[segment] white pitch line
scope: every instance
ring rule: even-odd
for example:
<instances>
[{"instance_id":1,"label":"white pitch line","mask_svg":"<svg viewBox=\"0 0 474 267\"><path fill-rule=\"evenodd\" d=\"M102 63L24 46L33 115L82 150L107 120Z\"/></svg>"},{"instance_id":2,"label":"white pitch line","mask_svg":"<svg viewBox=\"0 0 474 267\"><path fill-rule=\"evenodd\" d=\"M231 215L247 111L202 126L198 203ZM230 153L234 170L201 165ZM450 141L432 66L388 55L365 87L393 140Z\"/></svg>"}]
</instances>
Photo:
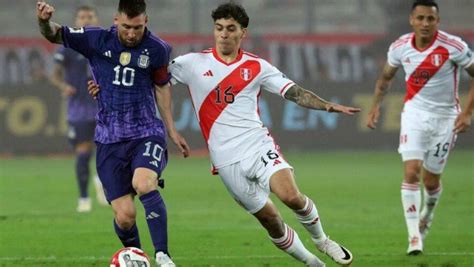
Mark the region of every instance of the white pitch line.
<instances>
[{"instance_id":1,"label":"white pitch line","mask_svg":"<svg viewBox=\"0 0 474 267\"><path fill-rule=\"evenodd\" d=\"M44 257L33 257L30 256L26 257L0 257L0 262L25 261L32 261L55 262L79 262L102 261L108 261L110 257L98 256L100 257L93 256L71 257L58 257L54 256ZM200 259L207 260L233 260L245 258L256 259L270 259L287 258L287 255L259 255L233 256L199 256ZM430 253L425 253L422 255L429 256L453 256L457 257L470 256L474 256L474 252L432 252ZM391 256L396 257L403 256L406 254L392 253L381 253L376 256ZM172 257L177 260L194 260L193 258L185 257L179 257ZM374 256L374 254L358 254L357 256L358 258L368 256L366 257Z\"/></svg>"}]
</instances>

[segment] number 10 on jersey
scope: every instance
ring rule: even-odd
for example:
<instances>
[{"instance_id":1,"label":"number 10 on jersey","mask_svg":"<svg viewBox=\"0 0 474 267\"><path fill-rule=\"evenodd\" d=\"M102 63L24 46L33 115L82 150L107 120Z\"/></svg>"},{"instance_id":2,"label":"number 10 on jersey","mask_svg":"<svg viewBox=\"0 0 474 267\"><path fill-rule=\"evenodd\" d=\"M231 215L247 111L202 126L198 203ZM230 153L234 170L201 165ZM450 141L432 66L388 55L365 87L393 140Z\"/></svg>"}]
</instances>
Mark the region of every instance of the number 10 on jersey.
<instances>
[{"instance_id":1,"label":"number 10 on jersey","mask_svg":"<svg viewBox=\"0 0 474 267\"><path fill-rule=\"evenodd\" d=\"M115 74L115 78L113 82L111 82L115 85L121 85L129 87L134 85L135 71L133 68L127 67L123 67L119 65L118 65L114 68Z\"/></svg>"}]
</instances>

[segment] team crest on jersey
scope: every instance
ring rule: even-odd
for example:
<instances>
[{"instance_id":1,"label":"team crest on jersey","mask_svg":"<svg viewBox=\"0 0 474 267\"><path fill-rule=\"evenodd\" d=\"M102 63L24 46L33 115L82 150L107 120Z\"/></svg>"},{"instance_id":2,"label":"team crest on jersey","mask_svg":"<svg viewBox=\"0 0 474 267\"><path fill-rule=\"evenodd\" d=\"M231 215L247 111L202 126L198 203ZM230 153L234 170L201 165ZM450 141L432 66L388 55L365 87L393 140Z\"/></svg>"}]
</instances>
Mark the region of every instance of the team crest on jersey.
<instances>
[{"instance_id":1,"label":"team crest on jersey","mask_svg":"<svg viewBox=\"0 0 474 267\"><path fill-rule=\"evenodd\" d=\"M131 59L131 53L127 52L122 52L120 55L119 61L122 66L128 65L130 63Z\"/></svg>"},{"instance_id":2,"label":"team crest on jersey","mask_svg":"<svg viewBox=\"0 0 474 267\"><path fill-rule=\"evenodd\" d=\"M440 54L435 54L431 56L431 61L433 65L437 67L441 66L444 62L443 61L443 56Z\"/></svg>"},{"instance_id":3,"label":"team crest on jersey","mask_svg":"<svg viewBox=\"0 0 474 267\"><path fill-rule=\"evenodd\" d=\"M241 68L240 71L241 78L245 81L248 81L252 79L252 73L251 69L245 68Z\"/></svg>"},{"instance_id":4,"label":"team crest on jersey","mask_svg":"<svg viewBox=\"0 0 474 267\"><path fill-rule=\"evenodd\" d=\"M138 66L142 68L147 68L149 65L149 56L147 55L140 55L139 59L138 60Z\"/></svg>"}]
</instances>

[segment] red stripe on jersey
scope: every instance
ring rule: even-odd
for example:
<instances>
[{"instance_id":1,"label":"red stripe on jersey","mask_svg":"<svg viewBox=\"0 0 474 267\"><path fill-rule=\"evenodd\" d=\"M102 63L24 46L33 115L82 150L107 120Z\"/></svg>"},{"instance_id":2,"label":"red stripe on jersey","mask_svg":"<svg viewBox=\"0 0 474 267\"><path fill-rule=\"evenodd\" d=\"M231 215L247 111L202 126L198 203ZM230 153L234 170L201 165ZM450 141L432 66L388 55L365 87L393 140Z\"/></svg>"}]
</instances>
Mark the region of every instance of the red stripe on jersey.
<instances>
[{"instance_id":1,"label":"red stripe on jersey","mask_svg":"<svg viewBox=\"0 0 474 267\"><path fill-rule=\"evenodd\" d=\"M210 130L214 123L226 107L227 107L228 103L217 98L218 94L216 89L220 87L219 96L223 98L230 93L235 97L255 79L260 74L261 68L259 61L249 60L237 67L226 77L219 83L217 87L211 91L202 104L198 113L200 126L206 141L208 142Z\"/></svg>"},{"instance_id":2,"label":"red stripe on jersey","mask_svg":"<svg viewBox=\"0 0 474 267\"><path fill-rule=\"evenodd\" d=\"M460 101L459 102L458 92L458 88L457 73L458 67L456 64L454 67L454 73L453 71L454 77L454 97L456 101L456 110L459 112L461 112Z\"/></svg>"},{"instance_id":3,"label":"red stripe on jersey","mask_svg":"<svg viewBox=\"0 0 474 267\"><path fill-rule=\"evenodd\" d=\"M416 69L415 69L406 83L407 87L407 92L404 101L406 102L412 99L427 83L439 70L449 58L449 52L445 47L439 46L433 50Z\"/></svg>"},{"instance_id":4,"label":"red stripe on jersey","mask_svg":"<svg viewBox=\"0 0 474 267\"><path fill-rule=\"evenodd\" d=\"M446 35L442 34L439 35L439 40L442 41L444 41L449 44L457 48L462 51L464 48L463 44L457 40L452 38L450 38Z\"/></svg>"},{"instance_id":5,"label":"red stripe on jersey","mask_svg":"<svg viewBox=\"0 0 474 267\"><path fill-rule=\"evenodd\" d=\"M443 40L440 39L439 41L444 44L448 45L458 50L458 51L463 52L463 48L456 45L450 42Z\"/></svg>"}]
</instances>

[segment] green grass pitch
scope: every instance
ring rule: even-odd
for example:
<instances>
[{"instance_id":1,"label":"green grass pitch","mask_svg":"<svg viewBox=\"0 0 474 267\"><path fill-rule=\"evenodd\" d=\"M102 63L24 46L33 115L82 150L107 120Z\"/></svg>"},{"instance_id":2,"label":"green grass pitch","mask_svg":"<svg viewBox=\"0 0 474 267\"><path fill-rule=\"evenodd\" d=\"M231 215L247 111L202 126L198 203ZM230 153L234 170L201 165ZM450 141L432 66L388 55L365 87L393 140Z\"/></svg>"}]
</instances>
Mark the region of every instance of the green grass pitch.
<instances>
[{"instance_id":1,"label":"green grass pitch","mask_svg":"<svg viewBox=\"0 0 474 267\"><path fill-rule=\"evenodd\" d=\"M285 156L295 168L297 181L301 191L315 200L326 232L334 239L341 242L353 252L356 261L351 265L357 267L378 266L449 267L474 266L474 151L454 150L443 177L444 192L436 213L434 224L425 244L425 254L417 257L406 257L407 240L405 224L401 210L400 189L402 174L401 160L396 152L363 152L289 153ZM0 159L0 266L108 266L109 257L121 246L113 231L111 208L94 205L93 211L88 214L75 213L77 191L74 176L72 158L16 158L12 159ZM273 246L256 220L237 205L228 194L218 176L211 176L209 170L210 165L207 157L196 157L188 159L172 157L164 175L166 179L166 189L162 191L168 208L170 249L177 266L302 266ZM280 210L286 222L296 230L305 244L330 266L336 266L329 258L316 252L307 234L290 211L278 202ZM138 223L144 250L151 255L153 251L140 202L136 200L138 211Z\"/></svg>"}]
</instances>

